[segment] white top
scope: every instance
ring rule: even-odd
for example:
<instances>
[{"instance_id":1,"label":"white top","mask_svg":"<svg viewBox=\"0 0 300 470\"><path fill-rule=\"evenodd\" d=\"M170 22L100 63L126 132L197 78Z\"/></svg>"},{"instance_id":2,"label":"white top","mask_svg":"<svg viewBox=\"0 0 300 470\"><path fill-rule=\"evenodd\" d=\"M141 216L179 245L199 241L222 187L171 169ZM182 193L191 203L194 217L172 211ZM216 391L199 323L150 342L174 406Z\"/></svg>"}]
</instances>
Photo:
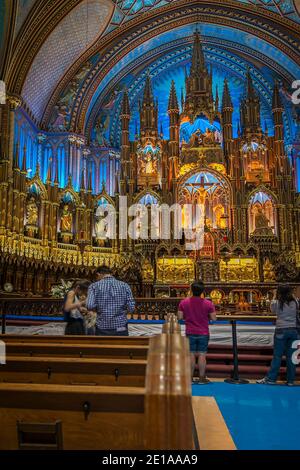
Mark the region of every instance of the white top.
<instances>
[{"instance_id":1,"label":"white top","mask_svg":"<svg viewBox=\"0 0 300 470\"><path fill-rule=\"evenodd\" d=\"M271 312L277 315L276 328L284 329L289 328L297 328L297 317L298 307L296 301L292 301L288 304L284 303L282 310L278 300L273 300L271 303Z\"/></svg>"}]
</instances>

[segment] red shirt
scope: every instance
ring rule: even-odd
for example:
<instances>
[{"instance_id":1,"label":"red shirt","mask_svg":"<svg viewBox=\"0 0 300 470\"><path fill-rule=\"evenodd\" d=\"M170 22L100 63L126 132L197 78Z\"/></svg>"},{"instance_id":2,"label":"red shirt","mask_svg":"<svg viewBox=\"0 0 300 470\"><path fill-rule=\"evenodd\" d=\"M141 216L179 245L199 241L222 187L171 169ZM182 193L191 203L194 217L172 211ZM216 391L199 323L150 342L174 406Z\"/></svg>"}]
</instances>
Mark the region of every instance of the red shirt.
<instances>
[{"instance_id":1,"label":"red shirt","mask_svg":"<svg viewBox=\"0 0 300 470\"><path fill-rule=\"evenodd\" d=\"M198 297L190 297L180 302L179 307L179 311L183 312L183 317L185 321L186 325L186 335L209 335L209 327L210 313L215 313L215 308L213 303L209 300Z\"/></svg>"}]
</instances>

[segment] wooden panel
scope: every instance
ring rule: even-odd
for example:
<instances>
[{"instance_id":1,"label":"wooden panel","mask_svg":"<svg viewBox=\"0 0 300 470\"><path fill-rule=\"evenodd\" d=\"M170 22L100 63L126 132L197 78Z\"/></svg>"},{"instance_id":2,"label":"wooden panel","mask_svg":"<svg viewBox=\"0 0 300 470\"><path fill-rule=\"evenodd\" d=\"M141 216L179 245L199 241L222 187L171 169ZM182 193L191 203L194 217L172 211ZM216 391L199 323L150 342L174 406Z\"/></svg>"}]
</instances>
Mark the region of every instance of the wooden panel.
<instances>
[{"instance_id":1,"label":"wooden panel","mask_svg":"<svg viewBox=\"0 0 300 470\"><path fill-rule=\"evenodd\" d=\"M7 363L0 368L0 382L46 383L71 384L82 384L132 386L144 386L145 382L146 367L147 361L143 360L115 359L64 358L34 357L19 357L7 356Z\"/></svg>"},{"instance_id":2,"label":"wooden panel","mask_svg":"<svg viewBox=\"0 0 300 470\"><path fill-rule=\"evenodd\" d=\"M35 342L39 343L43 341L47 344L53 343L62 344L88 344L111 345L115 344L128 345L138 345L147 346L149 343L149 337L116 337L84 336L66 336L62 335L54 336L39 335L29 336L11 335L7 334L5 335L0 335L0 340L3 341L16 342L22 344L30 342L30 343Z\"/></svg>"},{"instance_id":3,"label":"wooden panel","mask_svg":"<svg viewBox=\"0 0 300 470\"><path fill-rule=\"evenodd\" d=\"M215 399L212 397L192 397L192 403L195 422L200 448L202 450L236 450L236 447Z\"/></svg>"},{"instance_id":4,"label":"wooden panel","mask_svg":"<svg viewBox=\"0 0 300 470\"><path fill-rule=\"evenodd\" d=\"M63 446L64 450L87 449L143 449L144 396L145 392L144 388L95 387L52 385L44 385L0 384L0 450L13 450L18 448L17 421L28 423L54 423L59 420L62 422ZM84 405L88 404L90 412L85 412Z\"/></svg>"},{"instance_id":5,"label":"wooden panel","mask_svg":"<svg viewBox=\"0 0 300 470\"><path fill-rule=\"evenodd\" d=\"M138 345L110 344L94 344L72 344L68 343L64 344L60 343L52 343L48 344L44 341L38 342L32 342L20 343L13 341L6 340L6 351L7 355L36 356L60 356L71 357L75 356L79 357L116 358L141 359L146 359L148 351L148 346Z\"/></svg>"}]
</instances>

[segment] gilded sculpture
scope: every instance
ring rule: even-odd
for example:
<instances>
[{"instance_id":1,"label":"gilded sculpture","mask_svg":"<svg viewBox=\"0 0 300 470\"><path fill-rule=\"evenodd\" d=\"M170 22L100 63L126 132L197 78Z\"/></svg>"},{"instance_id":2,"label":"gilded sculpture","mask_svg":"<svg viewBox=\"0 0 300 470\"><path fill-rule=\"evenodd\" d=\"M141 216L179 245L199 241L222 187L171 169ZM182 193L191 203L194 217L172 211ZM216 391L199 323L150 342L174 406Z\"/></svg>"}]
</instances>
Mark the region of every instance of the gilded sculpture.
<instances>
[{"instance_id":1,"label":"gilded sculpture","mask_svg":"<svg viewBox=\"0 0 300 470\"><path fill-rule=\"evenodd\" d=\"M61 217L61 232L71 233L72 232L72 228L73 216L68 204L67 206L66 203L63 207Z\"/></svg>"}]
</instances>

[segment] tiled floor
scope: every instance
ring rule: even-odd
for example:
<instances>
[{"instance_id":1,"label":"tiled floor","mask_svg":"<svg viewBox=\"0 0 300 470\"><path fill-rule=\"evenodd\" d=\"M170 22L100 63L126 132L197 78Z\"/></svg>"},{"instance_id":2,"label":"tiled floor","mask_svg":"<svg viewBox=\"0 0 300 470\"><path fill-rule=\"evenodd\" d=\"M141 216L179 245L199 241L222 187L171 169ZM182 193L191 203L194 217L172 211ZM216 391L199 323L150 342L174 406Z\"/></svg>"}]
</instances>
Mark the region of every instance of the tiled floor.
<instances>
[{"instance_id":1,"label":"tiled floor","mask_svg":"<svg viewBox=\"0 0 300 470\"><path fill-rule=\"evenodd\" d=\"M244 385L231 385L220 382L215 382L209 385L193 385L193 396L212 396L216 399L237 448L241 450L300 450L300 386L290 388L284 385L273 386L252 384Z\"/></svg>"}]
</instances>

